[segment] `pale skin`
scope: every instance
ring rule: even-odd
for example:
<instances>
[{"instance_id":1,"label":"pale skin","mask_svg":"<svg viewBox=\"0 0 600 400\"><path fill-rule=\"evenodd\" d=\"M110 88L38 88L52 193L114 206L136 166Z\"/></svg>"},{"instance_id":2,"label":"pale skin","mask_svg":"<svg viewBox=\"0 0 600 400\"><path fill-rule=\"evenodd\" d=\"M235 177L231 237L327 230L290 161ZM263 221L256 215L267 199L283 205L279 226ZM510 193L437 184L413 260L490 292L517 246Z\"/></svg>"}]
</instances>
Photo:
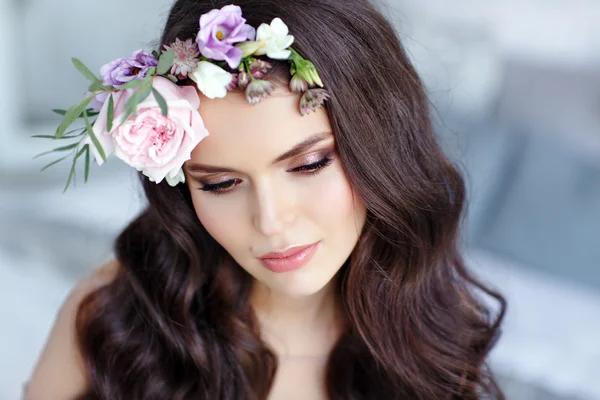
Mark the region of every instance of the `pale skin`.
<instances>
[{"instance_id":1,"label":"pale skin","mask_svg":"<svg viewBox=\"0 0 600 400\"><path fill-rule=\"evenodd\" d=\"M335 144L327 115L323 109L303 117L298 110L299 96L279 87L270 97L255 105L248 104L241 93L231 92L223 99L208 99L201 96L200 113L210 134L194 150L184 169L198 219L217 242L229 252L235 261L256 280L250 302L258 317L263 338L278 356L280 363L269 399L326 399L323 374L328 354L339 337L343 318L339 299L334 295L336 274L355 246L363 226L366 212L363 204L351 189L335 150ZM74 326L76 308L85 294L102 284L110 281L118 266L113 262L98 269L77 285L62 308L29 383L26 399L69 399L85 391L86 383L83 363L75 345ZM308 263L298 270L281 273L271 272L256 258L263 254L291 246L309 244L320 240L319 249ZM298 152L282 160L282 156L295 148ZM307 145L300 149L296 146L302 143ZM227 171L214 171L217 167Z\"/></svg>"}]
</instances>

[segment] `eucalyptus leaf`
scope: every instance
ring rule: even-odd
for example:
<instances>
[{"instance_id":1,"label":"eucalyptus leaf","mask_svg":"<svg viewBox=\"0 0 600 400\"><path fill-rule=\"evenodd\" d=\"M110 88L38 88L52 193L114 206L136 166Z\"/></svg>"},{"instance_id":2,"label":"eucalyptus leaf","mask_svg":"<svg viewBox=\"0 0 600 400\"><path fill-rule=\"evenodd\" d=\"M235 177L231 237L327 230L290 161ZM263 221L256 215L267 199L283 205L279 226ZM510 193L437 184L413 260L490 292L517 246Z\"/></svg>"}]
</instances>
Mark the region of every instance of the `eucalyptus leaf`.
<instances>
[{"instance_id":1,"label":"eucalyptus leaf","mask_svg":"<svg viewBox=\"0 0 600 400\"><path fill-rule=\"evenodd\" d=\"M121 122L124 123L129 117L137 112L137 108L138 104L142 102L149 96L152 91L152 87L148 85L141 88L136 91L128 100L125 105L125 113Z\"/></svg>"},{"instance_id":2,"label":"eucalyptus leaf","mask_svg":"<svg viewBox=\"0 0 600 400\"><path fill-rule=\"evenodd\" d=\"M41 172L62 161L68 157L68 155L67 155L48 164L43 167L40 172Z\"/></svg>"},{"instance_id":3,"label":"eucalyptus leaf","mask_svg":"<svg viewBox=\"0 0 600 400\"><path fill-rule=\"evenodd\" d=\"M154 57L154 58L158 60L160 56L158 52L155 50L154 49L151 53Z\"/></svg>"},{"instance_id":4,"label":"eucalyptus leaf","mask_svg":"<svg viewBox=\"0 0 600 400\"><path fill-rule=\"evenodd\" d=\"M167 50L169 51L164 51L160 56L159 60L158 61L157 71L158 75L162 75L167 73L170 69L173 64L174 60L174 52L171 50Z\"/></svg>"},{"instance_id":5,"label":"eucalyptus leaf","mask_svg":"<svg viewBox=\"0 0 600 400\"><path fill-rule=\"evenodd\" d=\"M88 88L88 91L93 92L104 90L105 88L102 82L101 81L97 81L92 83L91 83Z\"/></svg>"},{"instance_id":6,"label":"eucalyptus leaf","mask_svg":"<svg viewBox=\"0 0 600 400\"><path fill-rule=\"evenodd\" d=\"M152 79L156 72L156 67L149 67L145 77L144 80L147 81Z\"/></svg>"},{"instance_id":7,"label":"eucalyptus leaf","mask_svg":"<svg viewBox=\"0 0 600 400\"><path fill-rule=\"evenodd\" d=\"M30 137L33 138L51 139L55 139L62 140L67 139L72 139L76 138L82 134L83 132L77 135L67 135L77 130L73 130L66 133L62 137L58 138L52 135L34 135Z\"/></svg>"},{"instance_id":8,"label":"eucalyptus leaf","mask_svg":"<svg viewBox=\"0 0 600 400\"><path fill-rule=\"evenodd\" d=\"M79 131L79 133L77 135L73 135L73 137L79 136L83 134L85 130L85 128L76 128L78 129L74 129L67 132L64 134L66 135Z\"/></svg>"},{"instance_id":9,"label":"eucalyptus leaf","mask_svg":"<svg viewBox=\"0 0 600 400\"><path fill-rule=\"evenodd\" d=\"M85 155L85 162L84 177L84 181L87 183L89 175L90 157L89 145L86 144L85 146L86 150Z\"/></svg>"},{"instance_id":10,"label":"eucalyptus leaf","mask_svg":"<svg viewBox=\"0 0 600 400\"><path fill-rule=\"evenodd\" d=\"M132 89L136 89L140 87L144 82L142 79L134 79L130 81L116 87L119 90Z\"/></svg>"},{"instance_id":11,"label":"eucalyptus leaf","mask_svg":"<svg viewBox=\"0 0 600 400\"><path fill-rule=\"evenodd\" d=\"M84 113L84 118L86 125L87 131L96 149L104 162L106 162L106 156L104 151L101 145L93 131L93 128L89 121L87 117L87 113Z\"/></svg>"},{"instance_id":12,"label":"eucalyptus leaf","mask_svg":"<svg viewBox=\"0 0 600 400\"><path fill-rule=\"evenodd\" d=\"M154 88L152 88L152 92L154 96L156 101L160 107L163 116L167 116L168 114L168 107L165 100L161 94Z\"/></svg>"},{"instance_id":13,"label":"eucalyptus leaf","mask_svg":"<svg viewBox=\"0 0 600 400\"><path fill-rule=\"evenodd\" d=\"M37 155L32 158L35 159L54 152L58 152L67 151L75 148L78 144L79 143L74 143L72 144L55 148L51 150L38 154Z\"/></svg>"},{"instance_id":14,"label":"eucalyptus leaf","mask_svg":"<svg viewBox=\"0 0 600 400\"><path fill-rule=\"evenodd\" d=\"M86 144L78 151L74 159L75 161L85 153L86 147L90 147L88 146L90 145Z\"/></svg>"},{"instance_id":15,"label":"eucalyptus leaf","mask_svg":"<svg viewBox=\"0 0 600 400\"><path fill-rule=\"evenodd\" d=\"M88 97L79 104L72 107L66 112L59 126L56 131L55 136L57 139L63 136L66 130L85 110L87 106L91 101L94 97Z\"/></svg>"},{"instance_id":16,"label":"eucalyptus leaf","mask_svg":"<svg viewBox=\"0 0 600 400\"><path fill-rule=\"evenodd\" d=\"M33 135L30 137L35 138L58 139L71 139L76 138L80 136L84 133L85 129L86 128L78 128L65 132L65 134L59 138L54 137L56 136L50 135ZM78 131L80 132L72 136L71 134Z\"/></svg>"},{"instance_id":17,"label":"eucalyptus leaf","mask_svg":"<svg viewBox=\"0 0 600 400\"><path fill-rule=\"evenodd\" d=\"M76 160L73 160L73 161L68 177L67 182L63 191L64 194L67 190L72 180L73 176L75 172Z\"/></svg>"},{"instance_id":18,"label":"eucalyptus leaf","mask_svg":"<svg viewBox=\"0 0 600 400\"><path fill-rule=\"evenodd\" d=\"M101 82L97 76L77 58L72 58L72 62L76 69L87 79L93 83L97 83L96 82L101 84Z\"/></svg>"},{"instance_id":19,"label":"eucalyptus leaf","mask_svg":"<svg viewBox=\"0 0 600 400\"><path fill-rule=\"evenodd\" d=\"M107 118L107 130L109 133L112 129L113 122L114 116L114 102L112 94L110 94L109 97L108 101Z\"/></svg>"},{"instance_id":20,"label":"eucalyptus leaf","mask_svg":"<svg viewBox=\"0 0 600 400\"><path fill-rule=\"evenodd\" d=\"M55 136L51 135L32 135L31 138L37 138L52 139L56 139ZM64 136L60 138L62 139L66 137Z\"/></svg>"}]
</instances>

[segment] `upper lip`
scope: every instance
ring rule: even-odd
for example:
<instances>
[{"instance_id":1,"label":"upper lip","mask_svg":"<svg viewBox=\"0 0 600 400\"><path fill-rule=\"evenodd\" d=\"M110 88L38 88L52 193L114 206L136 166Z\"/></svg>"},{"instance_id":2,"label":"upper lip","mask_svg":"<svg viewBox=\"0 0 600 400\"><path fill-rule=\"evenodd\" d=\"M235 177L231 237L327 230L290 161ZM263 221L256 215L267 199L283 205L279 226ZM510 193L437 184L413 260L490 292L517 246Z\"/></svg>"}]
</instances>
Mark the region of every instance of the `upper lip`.
<instances>
[{"instance_id":1,"label":"upper lip","mask_svg":"<svg viewBox=\"0 0 600 400\"><path fill-rule=\"evenodd\" d=\"M306 245L301 245L293 246L282 251L278 251L266 253L257 258L262 259L285 258L295 254L303 250L308 247L315 245L317 242Z\"/></svg>"}]
</instances>

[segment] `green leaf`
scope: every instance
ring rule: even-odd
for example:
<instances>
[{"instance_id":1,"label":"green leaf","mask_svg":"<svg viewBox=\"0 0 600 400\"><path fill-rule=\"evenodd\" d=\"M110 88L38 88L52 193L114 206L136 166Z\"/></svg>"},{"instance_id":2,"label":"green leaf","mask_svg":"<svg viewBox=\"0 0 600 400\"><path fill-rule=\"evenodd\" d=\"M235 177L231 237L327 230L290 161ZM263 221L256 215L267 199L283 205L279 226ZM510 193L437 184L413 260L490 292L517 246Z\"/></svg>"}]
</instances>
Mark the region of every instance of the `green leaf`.
<instances>
[{"instance_id":1,"label":"green leaf","mask_svg":"<svg viewBox=\"0 0 600 400\"><path fill-rule=\"evenodd\" d=\"M55 152L59 152L66 151L70 150L74 148L78 145L78 143L74 143L69 145L59 147L52 150L41 153L33 157L33 159L36 159L45 155Z\"/></svg>"},{"instance_id":2,"label":"green leaf","mask_svg":"<svg viewBox=\"0 0 600 400\"><path fill-rule=\"evenodd\" d=\"M156 72L156 67L150 67L147 72L145 78L144 76L144 81L146 82L152 79Z\"/></svg>"},{"instance_id":3,"label":"green leaf","mask_svg":"<svg viewBox=\"0 0 600 400\"><path fill-rule=\"evenodd\" d=\"M132 89L136 89L141 86L144 82L142 79L134 79L130 81L115 87L119 90Z\"/></svg>"},{"instance_id":4,"label":"green leaf","mask_svg":"<svg viewBox=\"0 0 600 400\"><path fill-rule=\"evenodd\" d=\"M145 100L149 96L152 91L152 87L148 85L141 88L136 91L128 100L125 105L125 113L123 116L121 123L124 123L129 117L137 112L137 108L138 104Z\"/></svg>"},{"instance_id":5,"label":"green leaf","mask_svg":"<svg viewBox=\"0 0 600 400\"><path fill-rule=\"evenodd\" d=\"M159 51L154 50L150 53L154 56L154 58L158 60L160 56L158 52Z\"/></svg>"},{"instance_id":6,"label":"green leaf","mask_svg":"<svg viewBox=\"0 0 600 400\"><path fill-rule=\"evenodd\" d=\"M77 160L74 160L71 167L70 172L68 176L67 182L63 191L64 194L67 190L70 184L72 179L75 172L75 168L76 164L75 161Z\"/></svg>"},{"instance_id":7,"label":"green leaf","mask_svg":"<svg viewBox=\"0 0 600 400\"><path fill-rule=\"evenodd\" d=\"M105 88L102 82L98 80L98 81L91 83L88 88L88 91L93 92L104 90Z\"/></svg>"},{"instance_id":8,"label":"green leaf","mask_svg":"<svg viewBox=\"0 0 600 400\"><path fill-rule=\"evenodd\" d=\"M66 135L77 130L73 130L66 133L62 137L58 138L52 135L34 135L30 137L33 138L52 139L64 140L65 139L73 139L81 135L83 132L77 135Z\"/></svg>"},{"instance_id":9,"label":"green leaf","mask_svg":"<svg viewBox=\"0 0 600 400\"><path fill-rule=\"evenodd\" d=\"M56 136L50 135L32 135L31 138L35 138L54 139L71 139L76 138L80 136L84 133L85 129L86 128L78 128L69 131L59 138L54 137ZM76 132L79 131L79 133L74 135L69 135L72 133Z\"/></svg>"},{"instance_id":10,"label":"green leaf","mask_svg":"<svg viewBox=\"0 0 600 400\"><path fill-rule=\"evenodd\" d=\"M158 75L162 75L167 73L171 67L173 63L174 59L174 52L171 50L167 50L169 51L164 51L160 56L159 60L158 61L157 71Z\"/></svg>"},{"instance_id":11,"label":"green leaf","mask_svg":"<svg viewBox=\"0 0 600 400\"><path fill-rule=\"evenodd\" d=\"M66 130L85 110L87 106L93 98L93 96L87 98L81 103L70 108L65 114L61 122L61 123L57 129L55 135L57 139L63 136Z\"/></svg>"},{"instance_id":12,"label":"green leaf","mask_svg":"<svg viewBox=\"0 0 600 400\"><path fill-rule=\"evenodd\" d=\"M161 94L154 88L152 88L152 92L154 96L156 101L160 107L163 116L167 116L168 114L168 108L165 100Z\"/></svg>"},{"instance_id":13,"label":"green leaf","mask_svg":"<svg viewBox=\"0 0 600 400\"><path fill-rule=\"evenodd\" d=\"M75 161L81 156L85 153L86 147L90 147L88 146L90 145L86 144L78 151L74 159Z\"/></svg>"},{"instance_id":14,"label":"green leaf","mask_svg":"<svg viewBox=\"0 0 600 400\"><path fill-rule=\"evenodd\" d=\"M112 129L113 122L114 116L114 102L112 94L111 95L110 93L108 102L107 119L107 130L109 133Z\"/></svg>"},{"instance_id":15,"label":"green leaf","mask_svg":"<svg viewBox=\"0 0 600 400\"><path fill-rule=\"evenodd\" d=\"M93 131L93 128L90 123L88 118L87 117L87 113L84 113L84 118L86 125L87 131L93 143L101 157L104 162L106 161L106 156L104 151L101 145Z\"/></svg>"},{"instance_id":16,"label":"green leaf","mask_svg":"<svg viewBox=\"0 0 600 400\"><path fill-rule=\"evenodd\" d=\"M52 111L57 114L65 116L64 115L66 114L66 110L60 109L53 109Z\"/></svg>"},{"instance_id":17,"label":"green leaf","mask_svg":"<svg viewBox=\"0 0 600 400\"><path fill-rule=\"evenodd\" d=\"M51 135L34 135L30 137L33 138L39 138L52 139L56 139L55 136ZM62 139L66 137L64 136L60 138Z\"/></svg>"},{"instance_id":18,"label":"green leaf","mask_svg":"<svg viewBox=\"0 0 600 400\"><path fill-rule=\"evenodd\" d=\"M89 145L86 144L85 146L86 150L85 155L85 164L84 177L84 181L87 183L89 175L90 157Z\"/></svg>"},{"instance_id":19,"label":"green leaf","mask_svg":"<svg viewBox=\"0 0 600 400\"><path fill-rule=\"evenodd\" d=\"M42 172L47 169L63 160L67 158L69 156L67 155L48 164L43 167L40 172Z\"/></svg>"},{"instance_id":20,"label":"green leaf","mask_svg":"<svg viewBox=\"0 0 600 400\"><path fill-rule=\"evenodd\" d=\"M95 116L99 114L99 112L91 108L87 108L86 110L88 117Z\"/></svg>"},{"instance_id":21,"label":"green leaf","mask_svg":"<svg viewBox=\"0 0 600 400\"><path fill-rule=\"evenodd\" d=\"M97 76L79 60L76 58L72 58L72 62L76 69L87 79L93 83L97 82L101 84L101 82Z\"/></svg>"}]
</instances>

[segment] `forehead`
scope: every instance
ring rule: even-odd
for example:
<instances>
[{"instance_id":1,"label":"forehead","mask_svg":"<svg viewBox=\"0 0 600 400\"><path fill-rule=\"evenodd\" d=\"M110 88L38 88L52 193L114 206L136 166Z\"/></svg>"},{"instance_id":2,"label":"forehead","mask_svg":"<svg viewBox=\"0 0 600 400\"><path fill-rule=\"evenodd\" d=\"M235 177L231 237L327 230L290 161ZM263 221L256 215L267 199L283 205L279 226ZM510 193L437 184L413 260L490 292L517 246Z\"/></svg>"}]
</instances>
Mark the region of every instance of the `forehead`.
<instances>
[{"instance_id":1,"label":"forehead","mask_svg":"<svg viewBox=\"0 0 600 400\"><path fill-rule=\"evenodd\" d=\"M316 133L331 132L331 127L326 112L322 110L302 116L299 110L300 95L277 89L267 98L256 104L251 104L246 101L243 92L229 92L225 98L211 99L201 96L199 111L210 136L202 140L192 153L192 162L222 164L226 163L233 167L232 163L238 161L243 162L247 155L251 155L256 159L263 157L274 158Z\"/></svg>"}]
</instances>

